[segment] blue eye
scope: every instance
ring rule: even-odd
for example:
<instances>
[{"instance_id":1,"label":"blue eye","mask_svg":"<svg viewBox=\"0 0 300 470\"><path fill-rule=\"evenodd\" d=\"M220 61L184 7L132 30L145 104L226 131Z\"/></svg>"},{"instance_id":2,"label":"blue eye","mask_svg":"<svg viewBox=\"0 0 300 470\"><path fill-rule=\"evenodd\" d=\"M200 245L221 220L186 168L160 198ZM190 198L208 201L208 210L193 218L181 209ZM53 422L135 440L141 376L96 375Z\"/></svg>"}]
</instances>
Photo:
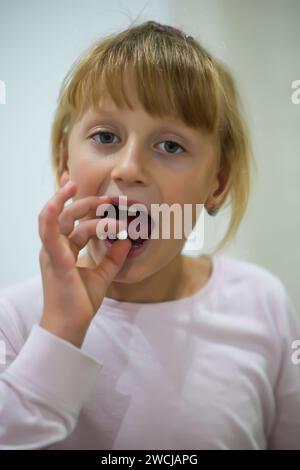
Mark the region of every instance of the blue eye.
<instances>
[{"instance_id":1,"label":"blue eye","mask_svg":"<svg viewBox=\"0 0 300 470\"><path fill-rule=\"evenodd\" d=\"M171 148L171 151L175 146L175 150L177 146L178 149L178 147L182 149L184 151L179 153L184 153L185 151L185 149L181 146L175 142L173 141L165 140L167 141L160 142L164 144L165 143L170 144L169 149ZM179 154L177 153L176 153L172 151L170 152L166 152L168 153L175 154Z\"/></svg>"},{"instance_id":2,"label":"blue eye","mask_svg":"<svg viewBox=\"0 0 300 470\"><path fill-rule=\"evenodd\" d=\"M99 131L97 132L91 136L89 137L95 142L101 144L109 144L113 143L109 139L105 138L110 135L112 136L113 134L115 137L115 134L111 132L107 131ZM104 140L100 139L100 143L98 140L98 142L93 138L96 136L105 136Z\"/></svg>"}]
</instances>

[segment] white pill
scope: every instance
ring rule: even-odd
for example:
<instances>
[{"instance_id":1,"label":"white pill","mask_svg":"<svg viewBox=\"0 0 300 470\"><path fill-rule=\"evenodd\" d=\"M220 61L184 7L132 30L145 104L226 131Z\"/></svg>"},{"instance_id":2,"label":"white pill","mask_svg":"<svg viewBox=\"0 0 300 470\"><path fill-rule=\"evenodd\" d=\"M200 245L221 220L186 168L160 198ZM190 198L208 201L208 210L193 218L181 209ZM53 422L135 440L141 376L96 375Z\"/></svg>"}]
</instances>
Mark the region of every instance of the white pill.
<instances>
[{"instance_id":1,"label":"white pill","mask_svg":"<svg viewBox=\"0 0 300 470\"><path fill-rule=\"evenodd\" d=\"M117 238L120 239L126 239L128 235L126 230L124 230L120 231L117 235Z\"/></svg>"}]
</instances>

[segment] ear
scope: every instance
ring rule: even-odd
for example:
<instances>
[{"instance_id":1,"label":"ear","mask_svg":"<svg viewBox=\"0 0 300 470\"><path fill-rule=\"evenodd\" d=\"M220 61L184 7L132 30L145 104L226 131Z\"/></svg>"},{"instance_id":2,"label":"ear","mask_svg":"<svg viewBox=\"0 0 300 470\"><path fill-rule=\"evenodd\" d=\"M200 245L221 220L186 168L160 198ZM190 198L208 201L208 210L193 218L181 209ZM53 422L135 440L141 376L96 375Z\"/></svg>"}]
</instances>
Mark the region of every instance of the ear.
<instances>
[{"instance_id":1,"label":"ear","mask_svg":"<svg viewBox=\"0 0 300 470\"><path fill-rule=\"evenodd\" d=\"M60 144L59 151L59 162L57 172L58 179L61 187L70 179L68 163L68 149L65 140L62 140Z\"/></svg>"},{"instance_id":2,"label":"ear","mask_svg":"<svg viewBox=\"0 0 300 470\"><path fill-rule=\"evenodd\" d=\"M225 199L230 188L229 185L229 178L230 174L229 167L226 162L222 162L222 164L217 173L216 177L215 177L213 186L207 200L206 207L207 205L208 210L217 207L221 207Z\"/></svg>"}]
</instances>

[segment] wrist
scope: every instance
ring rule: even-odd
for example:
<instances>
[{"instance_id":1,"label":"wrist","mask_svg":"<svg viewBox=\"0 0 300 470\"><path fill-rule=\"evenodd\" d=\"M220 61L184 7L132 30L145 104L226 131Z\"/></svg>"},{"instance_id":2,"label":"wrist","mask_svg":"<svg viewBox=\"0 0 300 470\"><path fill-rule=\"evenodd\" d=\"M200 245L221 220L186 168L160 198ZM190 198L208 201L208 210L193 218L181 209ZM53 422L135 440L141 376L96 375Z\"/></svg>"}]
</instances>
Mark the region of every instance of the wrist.
<instances>
[{"instance_id":1,"label":"wrist","mask_svg":"<svg viewBox=\"0 0 300 470\"><path fill-rule=\"evenodd\" d=\"M80 326L67 324L60 321L56 321L53 317L43 314L43 315L39 323L40 326L56 336L69 342L75 346L81 348L83 342L88 328L88 326L84 327Z\"/></svg>"}]
</instances>

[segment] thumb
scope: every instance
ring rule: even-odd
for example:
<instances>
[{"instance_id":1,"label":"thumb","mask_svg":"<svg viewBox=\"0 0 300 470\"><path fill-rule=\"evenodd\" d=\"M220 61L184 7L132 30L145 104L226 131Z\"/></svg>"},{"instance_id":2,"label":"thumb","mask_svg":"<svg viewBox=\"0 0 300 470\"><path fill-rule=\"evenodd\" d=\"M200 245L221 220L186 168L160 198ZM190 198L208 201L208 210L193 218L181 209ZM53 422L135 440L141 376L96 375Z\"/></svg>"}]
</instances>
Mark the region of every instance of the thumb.
<instances>
[{"instance_id":1,"label":"thumb","mask_svg":"<svg viewBox=\"0 0 300 470\"><path fill-rule=\"evenodd\" d=\"M128 239L119 239L109 248L106 254L99 265L91 271L96 274L99 279L100 276L102 282L99 284L99 288L104 291L102 293L104 298L107 289L115 277L122 267L127 257L127 255L132 245L131 241Z\"/></svg>"}]
</instances>

